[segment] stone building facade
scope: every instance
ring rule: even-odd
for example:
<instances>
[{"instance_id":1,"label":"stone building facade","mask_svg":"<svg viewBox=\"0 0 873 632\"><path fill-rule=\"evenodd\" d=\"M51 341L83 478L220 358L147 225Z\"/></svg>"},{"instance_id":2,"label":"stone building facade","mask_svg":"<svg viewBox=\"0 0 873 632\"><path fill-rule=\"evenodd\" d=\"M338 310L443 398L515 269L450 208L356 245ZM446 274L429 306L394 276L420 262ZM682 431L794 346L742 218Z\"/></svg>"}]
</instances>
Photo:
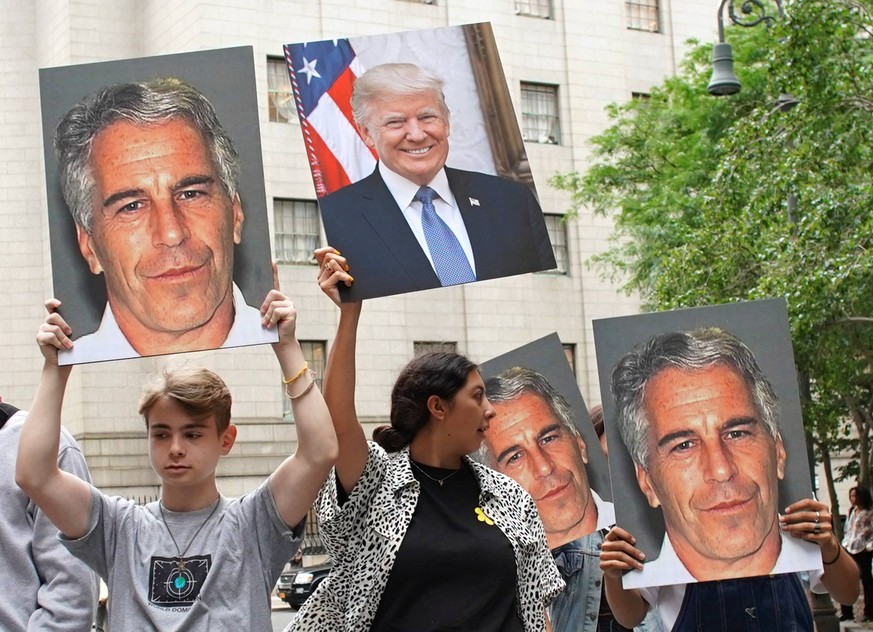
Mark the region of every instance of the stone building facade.
<instances>
[{"instance_id":1,"label":"stone building facade","mask_svg":"<svg viewBox=\"0 0 873 632\"><path fill-rule=\"evenodd\" d=\"M610 221L586 214L562 224L569 197L547 186L548 177L557 171L585 170L590 152L587 140L606 126L605 105L643 94L677 69L687 38L714 39L716 2L705 0L225 0L0 0L4 18L0 23L0 246L4 254L0 266L4 299L0 304L0 395L23 408L29 406L42 362L33 338L43 315L43 302L52 292L39 102L38 68L242 45L254 46L267 196L275 257L286 252L289 214L314 212L314 192L298 124L283 106L281 60L283 43L491 21L516 112L527 139L526 149L558 255L560 270L368 301L361 324L357 404L362 419L374 423L386 420L392 378L417 349L445 342L479 362L555 331L565 343L584 397L590 406L600 400L591 320L636 312L639 301L623 294L586 265L587 257L604 249L610 234ZM169 363L202 363L223 375L234 393L234 418L240 429L237 445L219 468L221 491L232 496L250 490L294 448L294 422L285 418L281 380L270 349L262 347L81 366L74 370L65 402L64 422L84 446L96 484L108 491L138 498L156 495L158 479L148 466L143 422L134 412L145 375ZM281 284L299 308L299 333L315 363L323 362L336 328L337 312L315 285L316 267L306 261L280 263ZM323 244L323 234L311 238Z\"/></svg>"}]
</instances>

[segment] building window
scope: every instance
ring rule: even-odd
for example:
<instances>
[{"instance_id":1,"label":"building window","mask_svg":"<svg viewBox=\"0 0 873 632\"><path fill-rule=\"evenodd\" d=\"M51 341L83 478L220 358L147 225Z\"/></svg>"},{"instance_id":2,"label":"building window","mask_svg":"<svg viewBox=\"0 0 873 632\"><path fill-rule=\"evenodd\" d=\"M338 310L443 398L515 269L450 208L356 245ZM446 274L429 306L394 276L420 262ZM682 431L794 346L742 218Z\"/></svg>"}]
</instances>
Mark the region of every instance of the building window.
<instances>
[{"instance_id":1,"label":"building window","mask_svg":"<svg viewBox=\"0 0 873 632\"><path fill-rule=\"evenodd\" d=\"M524 15L549 19L551 18L551 0L515 0L515 13L519 15Z\"/></svg>"},{"instance_id":2,"label":"building window","mask_svg":"<svg viewBox=\"0 0 873 632\"><path fill-rule=\"evenodd\" d=\"M562 344L563 349L571 369L574 375L576 374L576 345L572 343Z\"/></svg>"},{"instance_id":3,"label":"building window","mask_svg":"<svg viewBox=\"0 0 873 632\"><path fill-rule=\"evenodd\" d=\"M310 370L314 371L316 375L314 379L317 387L321 389L324 371L326 363L326 341L307 341L301 340L299 343L303 352L304 358L308 364ZM286 386L282 383L283 417L286 420L293 421L293 416L291 402L288 397L284 395Z\"/></svg>"},{"instance_id":4,"label":"building window","mask_svg":"<svg viewBox=\"0 0 873 632\"><path fill-rule=\"evenodd\" d=\"M627 13L627 28L635 30L640 30L654 32L659 32L659 13L658 0L626 0L625 4Z\"/></svg>"},{"instance_id":5,"label":"building window","mask_svg":"<svg viewBox=\"0 0 873 632\"><path fill-rule=\"evenodd\" d=\"M632 92L632 101L639 101L646 102L650 100L650 94L641 92Z\"/></svg>"},{"instance_id":6,"label":"building window","mask_svg":"<svg viewBox=\"0 0 873 632\"><path fill-rule=\"evenodd\" d=\"M551 214L544 214L545 223L552 246L553 252L556 262L556 267L548 272L555 272L563 274L568 274L569 270L569 265L566 224L563 220L563 215Z\"/></svg>"},{"instance_id":7,"label":"building window","mask_svg":"<svg viewBox=\"0 0 873 632\"><path fill-rule=\"evenodd\" d=\"M425 353L434 352L446 352L457 353L457 342L437 341L414 341L414 355L416 357Z\"/></svg>"},{"instance_id":8,"label":"building window","mask_svg":"<svg viewBox=\"0 0 873 632\"><path fill-rule=\"evenodd\" d=\"M320 241L318 206L313 200L274 199L274 217L275 255L279 263L308 264L316 264L314 250L319 247Z\"/></svg>"},{"instance_id":9,"label":"building window","mask_svg":"<svg viewBox=\"0 0 873 632\"><path fill-rule=\"evenodd\" d=\"M558 113L558 91L557 86L522 82L521 87L522 117L522 133L525 141L549 144L560 144L560 127Z\"/></svg>"},{"instance_id":10,"label":"building window","mask_svg":"<svg viewBox=\"0 0 873 632\"><path fill-rule=\"evenodd\" d=\"M289 75L288 68L284 59L280 58L269 57L267 60L269 121L289 123L298 121Z\"/></svg>"}]
</instances>

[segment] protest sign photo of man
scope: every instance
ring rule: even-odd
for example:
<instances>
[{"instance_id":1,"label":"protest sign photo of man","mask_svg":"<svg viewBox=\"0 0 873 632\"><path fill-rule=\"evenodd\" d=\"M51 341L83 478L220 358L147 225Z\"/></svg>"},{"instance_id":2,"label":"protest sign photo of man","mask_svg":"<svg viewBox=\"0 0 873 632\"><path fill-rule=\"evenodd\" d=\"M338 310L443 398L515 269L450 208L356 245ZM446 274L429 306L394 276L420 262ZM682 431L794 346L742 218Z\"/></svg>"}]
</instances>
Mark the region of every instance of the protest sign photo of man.
<instances>
[{"instance_id":1,"label":"protest sign photo of man","mask_svg":"<svg viewBox=\"0 0 873 632\"><path fill-rule=\"evenodd\" d=\"M602 574L597 560L604 532L615 523L614 505L609 500L605 458L558 337L553 334L484 363L482 369L486 382L486 393L495 411L478 456L491 467L517 481L533 497L545 529L548 543L568 588L552 602L549 611L554 632L590 632L616 625L602 595ZM651 632L661 629L654 614L636 629Z\"/></svg>"},{"instance_id":2,"label":"protest sign photo of man","mask_svg":"<svg viewBox=\"0 0 873 632\"><path fill-rule=\"evenodd\" d=\"M286 45L294 88L308 147L315 147L310 130L320 125L320 140L332 148L326 161L341 159L352 163L349 153L363 156L341 179L324 176L324 159L311 157L316 190L325 193L319 201L328 241L347 258L355 280L350 288L341 288L344 301L389 295L549 269L556 265L541 209L529 183L495 175L490 153L486 160L459 161L470 168L458 168L450 155L450 136L454 126L446 94L445 67L436 51L454 39L464 46L464 26L413 33L429 50L425 56L395 42L369 54L356 56L354 51L366 46L365 38ZM453 65L452 78L472 73L472 61L458 54L458 65ZM333 86L357 72L349 103L340 98L345 92ZM326 110L346 113L332 120L338 129L332 129ZM464 94L463 100L478 103L478 90ZM489 81L489 86L501 85L508 101L504 78ZM341 142L342 130L348 130L349 139ZM462 115L473 108L464 102ZM381 38L411 37L403 33ZM323 107L325 100L333 104L330 109ZM349 119L354 121L354 131L349 130ZM338 182L351 182L337 189ZM489 164L492 173L482 171ZM521 140L516 124L514 134Z\"/></svg>"},{"instance_id":3,"label":"protest sign photo of man","mask_svg":"<svg viewBox=\"0 0 873 632\"><path fill-rule=\"evenodd\" d=\"M75 246L90 273L104 281L105 301L98 327L91 333L77 318L74 304L68 317L74 332L73 348L60 354L65 364L274 342L274 333L263 328L254 289L249 302L234 280L236 251L249 227L241 193L242 158L207 95L183 78L165 75L142 81L126 81L103 86L79 99L54 126L45 118L44 125L51 129L60 192L74 222ZM184 55L174 56L182 71L221 63L227 51L214 51L220 58L211 61L201 52L196 60ZM65 312L69 297L69 271L55 264L55 286ZM148 59L117 62L135 74L151 67ZM57 70L93 78L94 68L72 67ZM174 66L165 58L154 58L159 73ZM259 262L269 272L269 246ZM237 58L245 59L247 49L231 49ZM53 256L61 240L53 233ZM44 88L53 73L44 74ZM258 283L263 296L270 289ZM253 222L252 231L266 223ZM266 209L255 205L252 214ZM214 73L228 71L215 65Z\"/></svg>"},{"instance_id":4,"label":"protest sign photo of man","mask_svg":"<svg viewBox=\"0 0 873 632\"><path fill-rule=\"evenodd\" d=\"M567 400L555 389L544 375L531 368L516 366L487 379L486 391L496 413L486 433L483 449L489 465L519 482L533 497L544 525L551 550L591 532L614 525L614 511L612 503L604 501L590 487L587 474L588 448L575 424L575 415Z\"/></svg>"},{"instance_id":5,"label":"protest sign photo of man","mask_svg":"<svg viewBox=\"0 0 873 632\"><path fill-rule=\"evenodd\" d=\"M796 386L791 379L793 361L787 329L779 329L779 301L772 301L599 321L595 326L599 362L610 363L602 387L608 395L606 421L615 494L627 484L638 489L621 491L633 502L641 499L662 518L642 520L645 525L663 525L661 539L641 537L646 560L642 570L625 575L624 587L657 586L818 569L822 564L815 545L784 535L779 524L779 511L795 499L812 496ZM618 524L637 535L645 531L638 518L647 514L618 511ZM759 361L766 354L769 366L779 368L781 397ZM761 344L757 354L734 330ZM623 341L625 349L615 362L604 355L620 347ZM646 317L652 328L641 341L635 334L645 329ZM789 462L795 465L793 480L786 480ZM627 350L627 340L639 342ZM780 483L786 483L786 492L780 493Z\"/></svg>"}]
</instances>

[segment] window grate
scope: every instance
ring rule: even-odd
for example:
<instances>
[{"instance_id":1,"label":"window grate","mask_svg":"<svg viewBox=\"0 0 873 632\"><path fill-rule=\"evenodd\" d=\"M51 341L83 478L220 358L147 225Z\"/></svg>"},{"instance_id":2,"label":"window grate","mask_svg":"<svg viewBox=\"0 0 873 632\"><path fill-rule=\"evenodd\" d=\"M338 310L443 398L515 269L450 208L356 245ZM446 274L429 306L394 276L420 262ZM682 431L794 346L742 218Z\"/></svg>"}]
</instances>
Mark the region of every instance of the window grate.
<instances>
[{"instance_id":1,"label":"window grate","mask_svg":"<svg viewBox=\"0 0 873 632\"><path fill-rule=\"evenodd\" d=\"M523 15L547 19L551 19L552 15L551 8L551 0L515 0L515 13L518 15Z\"/></svg>"},{"instance_id":2,"label":"window grate","mask_svg":"<svg viewBox=\"0 0 873 632\"><path fill-rule=\"evenodd\" d=\"M298 121L294 99L287 66L284 58L267 58L269 121L276 122L293 123Z\"/></svg>"},{"instance_id":3,"label":"window grate","mask_svg":"<svg viewBox=\"0 0 873 632\"><path fill-rule=\"evenodd\" d=\"M548 144L560 144L560 123L558 113L558 103L557 86L551 85L528 83L523 82L521 86L522 114L522 133L525 141Z\"/></svg>"},{"instance_id":4,"label":"window grate","mask_svg":"<svg viewBox=\"0 0 873 632\"><path fill-rule=\"evenodd\" d=\"M627 20L627 28L635 30L639 30L653 32L659 32L659 11L658 0L626 0Z\"/></svg>"},{"instance_id":5,"label":"window grate","mask_svg":"<svg viewBox=\"0 0 873 632\"><path fill-rule=\"evenodd\" d=\"M315 201L308 200L274 199L274 249L277 260L281 263L304 264L316 264L314 250L320 246L320 232L318 206Z\"/></svg>"}]
</instances>

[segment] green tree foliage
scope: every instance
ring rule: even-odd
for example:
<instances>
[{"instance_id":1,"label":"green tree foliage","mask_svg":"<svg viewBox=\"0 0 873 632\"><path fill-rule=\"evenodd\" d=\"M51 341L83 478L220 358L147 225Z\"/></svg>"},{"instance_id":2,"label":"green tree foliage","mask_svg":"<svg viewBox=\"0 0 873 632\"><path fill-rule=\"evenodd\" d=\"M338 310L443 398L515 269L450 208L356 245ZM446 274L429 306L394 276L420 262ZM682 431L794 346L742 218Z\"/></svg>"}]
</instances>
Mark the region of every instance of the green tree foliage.
<instances>
[{"instance_id":1,"label":"green tree foliage","mask_svg":"<svg viewBox=\"0 0 873 632\"><path fill-rule=\"evenodd\" d=\"M727 28L727 40L732 44L743 92L731 97L710 97L706 91L710 70L711 45L693 44L678 74L653 90L649 99L610 106L611 127L593 139L594 161L586 173L557 174L550 183L572 193L571 215L585 209L614 218L615 230L609 249L591 260L608 277L621 280L626 291L640 294L646 308L659 310L778 296L787 297L798 368L805 397L805 422L823 458L829 449L848 447L837 443L853 427L863 434L863 452L847 473L869 482L869 440L873 425L873 186L873 20L867 6L854 0L793 0L785 6L787 17L768 28ZM797 105L780 108L778 95L792 95Z\"/></svg>"}]
</instances>

